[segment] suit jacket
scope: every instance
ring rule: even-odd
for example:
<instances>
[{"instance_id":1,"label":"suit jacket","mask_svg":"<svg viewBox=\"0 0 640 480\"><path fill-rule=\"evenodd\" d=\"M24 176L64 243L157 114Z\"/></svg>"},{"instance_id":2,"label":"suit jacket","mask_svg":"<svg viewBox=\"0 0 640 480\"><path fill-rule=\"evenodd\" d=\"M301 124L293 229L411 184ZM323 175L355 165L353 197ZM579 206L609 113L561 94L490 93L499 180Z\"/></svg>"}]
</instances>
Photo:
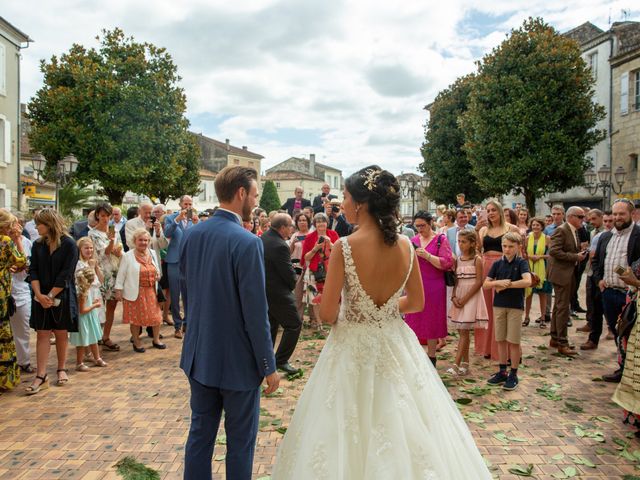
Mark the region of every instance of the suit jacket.
<instances>
[{"instance_id":1,"label":"suit jacket","mask_svg":"<svg viewBox=\"0 0 640 480\"><path fill-rule=\"evenodd\" d=\"M353 228L346 220L345 216L341 214L335 218L335 223L332 218L329 218L329 229L335 231L339 237L349 236L352 232Z\"/></svg>"},{"instance_id":2,"label":"suit jacket","mask_svg":"<svg viewBox=\"0 0 640 480\"><path fill-rule=\"evenodd\" d=\"M181 285L186 317L190 322L184 338L180 366L187 376L206 386L238 391L248 391L258 388L265 376L275 372L275 360L268 319L264 268L263 245L261 239L245 230L233 213L219 209L208 221L199 223L186 231L182 241L179 259L181 276Z\"/></svg>"},{"instance_id":3,"label":"suit jacket","mask_svg":"<svg viewBox=\"0 0 640 480\"><path fill-rule=\"evenodd\" d=\"M328 196L324 197L321 195L316 196L313 200L312 205L315 214L316 213L323 212L324 210L324 199L326 198L329 200L337 198L337 196L332 194L328 194Z\"/></svg>"},{"instance_id":4,"label":"suit jacket","mask_svg":"<svg viewBox=\"0 0 640 480\"><path fill-rule=\"evenodd\" d=\"M293 211L295 202L295 198L289 198L284 204L281 208L282 210L286 210L289 215L293 217ZM311 206L311 202L307 199L303 198L301 200L301 209L305 207Z\"/></svg>"},{"instance_id":5,"label":"suit jacket","mask_svg":"<svg viewBox=\"0 0 640 480\"><path fill-rule=\"evenodd\" d=\"M568 285L572 282L576 265L582 258L578 255L579 250L576 244L576 239L568 223L565 223L556 228L551 237L549 253L550 256L548 266L547 277L552 283L560 285Z\"/></svg>"},{"instance_id":6,"label":"suit jacket","mask_svg":"<svg viewBox=\"0 0 640 480\"><path fill-rule=\"evenodd\" d=\"M457 251L457 228L459 227L455 226L447 229L446 234L447 239L450 245L451 249L454 253ZM463 229L471 230L475 230L473 226L467 223Z\"/></svg>"},{"instance_id":7,"label":"suit jacket","mask_svg":"<svg viewBox=\"0 0 640 480\"><path fill-rule=\"evenodd\" d=\"M295 304L295 298L293 292L297 281L297 277L291 261L290 250L288 244L275 230L269 229L261 236L264 250L264 257L266 280L265 278L267 300L269 305L276 303L288 303Z\"/></svg>"},{"instance_id":8,"label":"suit jacket","mask_svg":"<svg viewBox=\"0 0 640 480\"><path fill-rule=\"evenodd\" d=\"M72 226L70 230L71 235L76 241L83 237L88 236L89 230L88 223L87 219L75 222Z\"/></svg>"},{"instance_id":9,"label":"suit jacket","mask_svg":"<svg viewBox=\"0 0 640 480\"><path fill-rule=\"evenodd\" d=\"M604 269L607 247L613 235L613 231L605 231L600 235L595 254L592 260L592 279L596 284L604 278ZM627 262L629 266L640 258L640 226L634 225L630 235L627 250Z\"/></svg>"},{"instance_id":10,"label":"suit jacket","mask_svg":"<svg viewBox=\"0 0 640 480\"><path fill-rule=\"evenodd\" d=\"M164 260L167 263L178 263L180 257L180 253L182 241L185 231L194 226L191 219L187 220L187 226L185 227L182 222L178 223L175 220L180 212L175 212L165 218L164 231L165 237L170 240L167 250L167 253Z\"/></svg>"}]
</instances>

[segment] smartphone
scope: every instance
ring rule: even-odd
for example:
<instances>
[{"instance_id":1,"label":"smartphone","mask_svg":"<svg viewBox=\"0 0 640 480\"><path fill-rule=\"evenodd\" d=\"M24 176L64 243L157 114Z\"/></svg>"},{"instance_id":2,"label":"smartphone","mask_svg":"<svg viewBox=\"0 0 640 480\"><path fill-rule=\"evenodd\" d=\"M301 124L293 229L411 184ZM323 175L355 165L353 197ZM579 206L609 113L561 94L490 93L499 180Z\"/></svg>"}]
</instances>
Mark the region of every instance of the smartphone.
<instances>
[{"instance_id":1,"label":"smartphone","mask_svg":"<svg viewBox=\"0 0 640 480\"><path fill-rule=\"evenodd\" d=\"M325 238L323 237L321 237L319 238L317 243L320 244L324 242L325 240Z\"/></svg>"},{"instance_id":2,"label":"smartphone","mask_svg":"<svg viewBox=\"0 0 640 480\"><path fill-rule=\"evenodd\" d=\"M151 214L150 219L152 224L154 224L155 223L157 219L156 220L156 216L152 215Z\"/></svg>"},{"instance_id":3,"label":"smartphone","mask_svg":"<svg viewBox=\"0 0 640 480\"><path fill-rule=\"evenodd\" d=\"M298 235L297 238L298 241L304 241L306 237L306 235Z\"/></svg>"},{"instance_id":4,"label":"smartphone","mask_svg":"<svg viewBox=\"0 0 640 480\"><path fill-rule=\"evenodd\" d=\"M627 270L623 267L619 265L615 267L614 272L618 275L623 275L626 271Z\"/></svg>"},{"instance_id":5,"label":"smartphone","mask_svg":"<svg viewBox=\"0 0 640 480\"><path fill-rule=\"evenodd\" d=\"M109 233L111 234L115 233L115 226L113 225L109 225L108 228Z\"/></svg>"},{"instance_id":6,"label":"smartphone","mask_svg":"<svg viewBox=\"0 0 640 480\"><path fill-rule=\"evenodd\" d=\"M486 210L480 210L478 214L478 221L487 221L488 218Z\"/></svg>"},{"instance_id":7,"label":"smartphone","mask_svg":"<svg viewBox=\"0 0 640 480\"><path fill-rule=\"evenodd\" d=\"M193 215L193 209L189 208L191 209L187 209L187 211L186 215L188 219L192 219Z\"/></svg>"},{"instance_id":8,"label":"smartphone","mask_svg":"<svg viewBox=\"0 0 640 480\"><path fill-rule=\"evenodd\" d=\"M418 245L414 244L416 243L411 242L411 244L414 248L416 250L419 248Z\"/></svg>"}]
</instances>

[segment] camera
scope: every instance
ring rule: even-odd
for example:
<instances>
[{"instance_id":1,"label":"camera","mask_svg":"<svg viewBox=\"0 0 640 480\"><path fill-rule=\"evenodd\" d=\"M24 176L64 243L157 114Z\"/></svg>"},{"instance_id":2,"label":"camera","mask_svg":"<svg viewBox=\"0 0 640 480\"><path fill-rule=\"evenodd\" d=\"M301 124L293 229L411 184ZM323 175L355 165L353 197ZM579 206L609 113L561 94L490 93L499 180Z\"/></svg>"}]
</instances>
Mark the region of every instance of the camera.
<instances>
[{"instance_id":1,"label":"camera","mask_svg":"<svg viewBox=\"0 0 640 480\"><path fill-rule=\"evenodd\" d=\"M193 210L194 209L191 208L187 209L186 214L187 219L192 219L193 215Z\"/></svg>"},{"instance_id":2,"label":"camera","mask_svg":"<svg viewBox=\"0 0 640 480\"><path fill-rule=\"evenodd\" d=\"M341 212L339 207L334 205L333 207L332 205L332 212L337 213Z\"/></svg>"},{"instance_id":3,"label":"camera","mask_svg":"<svg viewBox=\"0 0 640 480\"><path fill-rule=\"evenodd\" d=\"M155 223L157 219L156 216L152 215L151 214L150 219L151 223L153 224Z\"/></svg>"},{"instance_id":4,"label":"camera","mask_svg":"<svg viewBox=\"0 0 640 480\"><path fill-rule=\"evenodd\" d=\"M319 238L317 243L320 244L324 242L325 240L325 238L323 237L321 237Z\"/></svg>"}]
</instances>

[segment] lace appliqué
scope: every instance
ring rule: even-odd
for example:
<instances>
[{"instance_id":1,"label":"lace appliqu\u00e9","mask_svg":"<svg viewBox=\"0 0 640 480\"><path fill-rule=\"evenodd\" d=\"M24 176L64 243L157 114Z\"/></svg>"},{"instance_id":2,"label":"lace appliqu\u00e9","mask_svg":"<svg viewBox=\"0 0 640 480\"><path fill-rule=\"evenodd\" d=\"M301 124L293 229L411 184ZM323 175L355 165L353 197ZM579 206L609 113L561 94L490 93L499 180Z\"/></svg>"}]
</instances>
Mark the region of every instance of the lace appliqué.
<instances>
[{"instance_id":1,"label":"lace appliqu\u00e9","mask_svg":"<svg viewBox=\"0 0 640 480\"><path fill-rule=\"evenodd\" d=\"M327 453L325 445L322 441L315 446L313 454L311 460L311 465L312 471L316 474L315 478L320 479L327 479L329 478L327 466L326 461Z\"/></svg>"}]
</instances>

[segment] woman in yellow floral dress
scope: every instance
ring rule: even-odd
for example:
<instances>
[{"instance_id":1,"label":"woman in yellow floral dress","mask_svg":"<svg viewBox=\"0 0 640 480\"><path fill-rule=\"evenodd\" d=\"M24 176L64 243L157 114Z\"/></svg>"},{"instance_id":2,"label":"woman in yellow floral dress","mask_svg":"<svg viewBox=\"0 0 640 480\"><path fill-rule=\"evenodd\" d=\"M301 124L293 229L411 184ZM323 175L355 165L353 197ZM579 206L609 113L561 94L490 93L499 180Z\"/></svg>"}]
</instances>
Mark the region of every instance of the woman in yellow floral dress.
<instances>
[{"instance_id":1,"label":"woman in yellow floral dress","mask_svg":"<svg viewBox=\"0 0 640 480\"><path fill-rule=\"evenodd\" d=\"M22 229L15 216L4 210L0 210L0 395L3 391L13 389L20 381L20 371L17 363L15 346L9 320L11 315L11 273L25 268L27 260L22 245Z\"/></svg>"}]
</instances>

